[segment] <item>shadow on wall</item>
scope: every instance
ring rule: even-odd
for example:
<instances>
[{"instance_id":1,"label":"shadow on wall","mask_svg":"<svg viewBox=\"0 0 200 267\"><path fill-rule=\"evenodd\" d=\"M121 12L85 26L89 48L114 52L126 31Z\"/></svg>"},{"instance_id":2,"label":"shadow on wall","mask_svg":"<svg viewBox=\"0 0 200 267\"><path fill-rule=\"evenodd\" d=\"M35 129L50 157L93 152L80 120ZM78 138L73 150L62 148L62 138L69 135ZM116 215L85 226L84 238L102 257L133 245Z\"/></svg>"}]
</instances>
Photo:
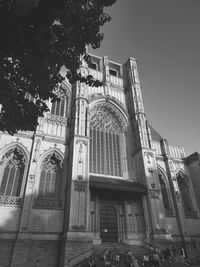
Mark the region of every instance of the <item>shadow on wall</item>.
<instances>
[{"instance_id":1,"label":"shadow on wall","mask_svg":"<svg viewBox=\"0 0 200 267\"><path fill-rule=\"evenodd\" d=\"M60 250L59 243L59 236L62 231L62 226L63 210L41 209L33 207L30 211L25 209L27 202L31 203L31 196L26 196L26 200L22 214L22 207L10 197L4 197L4 201L0 201L0 255L1 253L0 262L0 267L7 267L58 267L58 254Z\"/></svg>"}]
</instances>

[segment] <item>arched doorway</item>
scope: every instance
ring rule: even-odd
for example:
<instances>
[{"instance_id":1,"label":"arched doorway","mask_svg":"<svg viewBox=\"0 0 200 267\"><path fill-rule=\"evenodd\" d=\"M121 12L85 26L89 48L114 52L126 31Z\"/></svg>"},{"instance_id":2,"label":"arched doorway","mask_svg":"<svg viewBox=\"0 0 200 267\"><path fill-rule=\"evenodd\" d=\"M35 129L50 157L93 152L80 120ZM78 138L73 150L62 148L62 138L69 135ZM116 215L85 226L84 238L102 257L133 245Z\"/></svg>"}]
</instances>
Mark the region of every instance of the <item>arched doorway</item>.
<instances>
[{"instance_id":1,"label":"arched doorway","mask_svg":"<svg viewBox=\"0 0 200 267\"><path fill-rule=\"evenodd\" d=\"M116 209L112 206L101 206L100 211L100 236L102 240L102 242L118 242L118 238L117 219L117 213Z\"/></svg>"}]
</instances>

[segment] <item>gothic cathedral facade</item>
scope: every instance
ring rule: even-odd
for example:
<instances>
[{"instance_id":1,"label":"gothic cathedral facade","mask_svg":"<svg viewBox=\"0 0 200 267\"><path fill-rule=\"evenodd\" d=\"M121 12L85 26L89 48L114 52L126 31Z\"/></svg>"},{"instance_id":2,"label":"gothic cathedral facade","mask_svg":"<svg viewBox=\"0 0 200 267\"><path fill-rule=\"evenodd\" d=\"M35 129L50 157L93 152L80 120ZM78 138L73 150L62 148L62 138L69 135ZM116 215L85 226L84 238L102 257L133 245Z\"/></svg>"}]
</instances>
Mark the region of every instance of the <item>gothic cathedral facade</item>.
<instances>
[{"instance_id":1,"label":"gothic cathedral facade","mask_svg":"<svg viewBox=\"0 0 200 267\"><path fill-rule=\"evenodd\" d=\"M130 57L124 65L111 61L106 57L91 55L92 63L90 68L83 61L80 71L83 75L90 74L95 78L103 82L102 87L92 87L78 83L71 85L66 79L61 86L60 102L48 103L50 112L40 119L36 132L19 132L13 136L4 133L0 134L0 247L1 254L0 266L5 267L10 266L15 267L35 266L62 267L70 266L70 260L82 253L90 251L92 247L107 242L119 242L130 245L144 246L151 243L163 246L170 244L178 244L195 253L200 247L200 160L198 152L186 157L183 147L169 144L166 139L159 135L146 119L136 60Z\"/></svg>"}]
</instances>

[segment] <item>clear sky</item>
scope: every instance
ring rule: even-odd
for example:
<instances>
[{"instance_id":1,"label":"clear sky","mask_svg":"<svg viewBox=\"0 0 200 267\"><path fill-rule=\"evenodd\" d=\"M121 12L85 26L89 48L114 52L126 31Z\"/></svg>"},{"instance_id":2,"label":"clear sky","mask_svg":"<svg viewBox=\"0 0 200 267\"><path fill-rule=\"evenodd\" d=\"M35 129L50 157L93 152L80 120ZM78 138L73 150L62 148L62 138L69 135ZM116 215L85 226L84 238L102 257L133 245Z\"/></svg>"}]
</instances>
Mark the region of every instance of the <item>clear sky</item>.
<instances>
[{"instance_id":1,"label":"clear sky","mask_svg":"<svg viewBox=\"0 0 200 267\"><path fill-rule=\"evenodd\" d=\"M200 0L118 0L115 4L107 10L113 19L102 28L104 35L104 39L100 48L91 52L101 56L108 55L112 60L123 63L130 57L137 58L140 80L142 89L145 112L150 123L158 132L172 144L183 145L188 155L196 151L200 152L200 61Z\"/></svg>"}]
</instances>

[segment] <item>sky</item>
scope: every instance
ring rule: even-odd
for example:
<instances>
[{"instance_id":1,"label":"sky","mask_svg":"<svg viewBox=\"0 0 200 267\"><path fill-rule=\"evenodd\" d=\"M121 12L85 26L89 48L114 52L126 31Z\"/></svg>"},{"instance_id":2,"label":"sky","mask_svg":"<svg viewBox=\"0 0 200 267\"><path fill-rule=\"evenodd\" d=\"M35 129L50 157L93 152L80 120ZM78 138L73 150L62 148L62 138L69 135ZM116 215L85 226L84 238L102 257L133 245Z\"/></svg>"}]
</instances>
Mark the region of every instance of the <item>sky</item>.
<instances>
[{"instance_id":1,"label":"sky","mask_svg":"<svg viewBox=\"0 0 200 267\"><path fill-rule=\"evenodd\" d=\"M185 147L186 156L196 151L200 153L200 62L200 0L118 0L115 4L106 10L112 18L111 22L107 23L101 30L104 34L104 39L100 48L89 52L102 56L106 55L114 61L121 63L125 63L129 57L133 57L137 59L139 74L143 97L145 113L150 124L171 144L181 145Z\"/></svg>"}]
</instances>

